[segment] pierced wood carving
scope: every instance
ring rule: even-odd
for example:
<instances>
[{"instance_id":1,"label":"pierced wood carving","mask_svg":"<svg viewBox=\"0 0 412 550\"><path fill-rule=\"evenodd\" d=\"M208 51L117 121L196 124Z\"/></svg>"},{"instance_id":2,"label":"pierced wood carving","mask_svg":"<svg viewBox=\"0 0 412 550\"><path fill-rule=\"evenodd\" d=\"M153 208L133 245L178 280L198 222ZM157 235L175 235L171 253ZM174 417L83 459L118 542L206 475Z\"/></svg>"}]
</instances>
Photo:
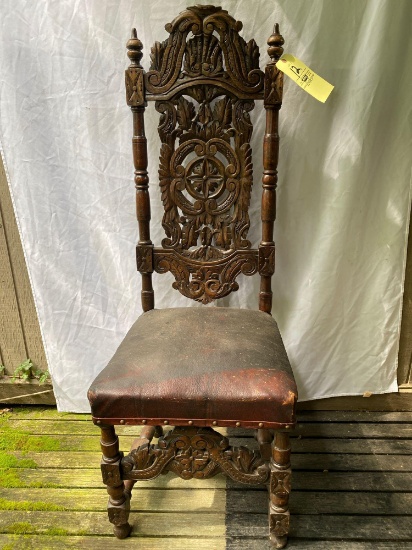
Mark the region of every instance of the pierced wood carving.
<instances>
[{"instance_id":1,"label":"pierced wood carving","mask_svg":"<svg viewBox=\"0 0 412 550\"><path fill-rule=\"evenodd\" d=\"M259 269L258 255L247 238L250 222L248 212L253 181L252 152L250 145L252 126L249 113L254 107L253 99L263 97L263 75L258 66L259 52L254 40L247 43L237 34L242 26L220 8L197 6L184 11L166 28L171 36L164 42L155 44L152 50L152 68L146 76L147 99L156 99L156 109L161 115L158 129L162 144L160 155L159 181L164 209L163 226L167 237L162 242L162 249L154 248L154 270L161 273L170 271L175 277L174 287L187 297L206 303L238 290L236 278L240 273L253 276ZM188 40L188 33L194 35Z\"/></svg>"},{"instance_id":2,"label":"pierced wood carving","mask_svg":"<svg viewBox=\"0 0 412 550\"><path fill-rule=\"evenodd\" d=\"M236 278L239 274L252 275L257 272L258 264L258 255L256 250L236 251L229 255L225 255L222 259L212 262L192 261L188 262L182 261L182 255L172 251L155 249L155 257L154 270L160 273L172 272L176 280L173 284L173 288L179 290L183 295L201 302L206 303L225 296L239 288Z\"/></svg>"},{"instance_id":3,"label":"pierced wood carving","mask_svg":"<svg viewBox=\"0 0 412 550\"><path fill-rule=\"evenodd\" d=\"M224 296L239 288L235 278L240 273L251 275L257 272L258 267L256 251L250 250L251 244L246 238L250 223L248 211L253 180L250 140L252 129L248 113L253 107L253 102L217 96L220 92L212 87L204 91L200 88L192 88L186 92L198 103L198 110L192 101L181 95L177 100L156 103L156 108L161 114L159 133L163 143L160 158L159 180L164 208L163 226L167 237L162 242L163 249L154 249L154 269L161 273L171 271L177 280L173 286L186 296L205 303Z\"/></svg>"},{"instance_id":4,"label":"pierced wood carving","mask_svg":"<svg viewBox=\"0 0 412 550\"><path fill-rule=\"evenodd\" d=\"M151 94L167 99L180 90L196 82L209 84L211 79L219 78L221 87L241 98L260 97L263 87L263 74L259 68L259 50L254 40L247 42L238 34L242 27L242 23L236 20L220 7L208 6L193 6L183 11L169 24L165 28L171 35L164 41L155 43L151 52L151 67L146 76L146 87L149 99Z\"/></svg>"},{"instance_id":5,"label":"pierced wood carving","mask_svg":"<svg viewBox=\"0 0 412 550\"><path fill-rule=\"evenodd\" d=\"M195 37L188 42L183 64L187 75L197 77L202 71L210 77L219 77L209 81L208 86L194 85L181 90L170 99L156 102L156 109L161 115L158 129L162 144L160 155L159 181L164 209L163 226L167 236L162 242L163 249L154 250L154 269L161 273L172 272L176 280L173 286L185 296L204 303L224 296L238 289L236 278L240 273L252 275L258 271L257 252L252 250L247 235L250 224L248 212L253 181L252 152L249 142L252 134L252 127L249 114L255 105L251 99L240 99L221 84L224 80L223 60L231 47L222 45L226 38L232 44L234 20L218 8L213 11L190 8L189 14L207 17L195 32L192 28ZM252 41L245 47L250 54L246 65L251 71L256 58L256 45ZM154 66L161 67L162 51L166 49L157 44L152 53ZM230 39L225 35L220 41L211 33L216 26L223 34L229 31ZM233 74L240 78L242 74L232 59ZM242 45L247 44L237 35Z\"/></svg>"},{"instance_id":6,"label":"pierced wood carving","mask_svg":"<svg viewBox=\"0 0 412 550\"><path fill-rule=\"evenodd\" d=\"M228 439L209 428L183 427L176 427L165 436L160 438L157 445L149 444L143 444L122 459L123 479L139 480L144 479L152 479L165 472L170 471L185 479L195 478L200 479L210 478L221 471L236 481L248 484L265 483L269 480L270 470L258 451L252 451L244 447L230 447Z\"/></svg>"}]
</instances>

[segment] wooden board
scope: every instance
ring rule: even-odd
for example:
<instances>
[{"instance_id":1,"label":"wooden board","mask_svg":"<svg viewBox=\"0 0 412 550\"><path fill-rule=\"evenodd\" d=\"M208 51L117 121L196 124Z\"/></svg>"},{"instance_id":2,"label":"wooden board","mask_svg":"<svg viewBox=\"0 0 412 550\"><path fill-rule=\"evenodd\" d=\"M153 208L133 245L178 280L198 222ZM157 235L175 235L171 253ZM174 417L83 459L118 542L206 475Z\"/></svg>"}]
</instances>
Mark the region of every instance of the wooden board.
<instances>
[{"instance_id":1,"label":"wooden board","mask_svg":"<svg viewBox=\"0 0 412 550\"><path fill-rule=\"evenodd\" d=\"M293 490L342 491L360 491L377 492L381 491L412 492L412 475L408 472L383 472L379 471L371 472L332 472L298 471L294 470L293 475ZM27 469L10 468L8 472L16 479L16 486L29 487L33 484L50 484L64 488L102 488L101 474L97 464L94 469L57 469L49 468ZM212 489L234 488L247 491L248 487L226 479L222 474L206 480L198 480L194 479L185 481L171 474L166 476L161 476L153 480L138 482L137 488L164 489L179 488ZM2 479L0 469L0 484Z\"/></svg>"},{"instance_id":2,"label":"wooden board","mask_svg":"<svg viewBox=\"0 0 412 550\"><path fill-rule=\"evenodd\" d=\"M380 423L384 422L407 423L412 422L412 412L375 411L341 410L332 411L320 410L312 411L299 411L298 416L298 422L343 422ZM66 422L69 420L83 422L91 422L91 414L65 413L58 412L56 407L49 407L32 407L16 408L13 412L12 416L14 420L31 420L35 419L39 421L62 421Z\"/></svg>"},{"instance_id":3,"label":"wooden board","mask_svg":"<svg viewBox=\"0 0 412 550\"><path fill-rule=\"evenodd\" d=\"M70 548L97 550L121 550L119 546L119 541L113 537L61 536L30 536L28 541L28 536L0 535L0 548L11 548L14 550L58 550ZM132 537L132 538L122 542L120 547L126 550L131 548L141 550L182 550L196 548L196 550L226 550L226 544L225 539L219 538L182 537L166 538L154 537L150 538L146 537Z\"/></svg>"},{"instance_id":4,"label":"wooden board","mask_svg":"<svg viewBox=\"0 0 412 550\"><path fill-rule=\"evenodd\" d=\"M407 386L412 386L412 215L410 220L408 246L404 285L404 289L402 315L401 329L399 347L398 384L403 384Z\"/></svg>"},{"instance_id":5,"label":"wooden board","mask_svg":"<svg viewBox=\"0 0 412 550\"><path fill-rule=\"evenodd\" d=\"M411 543L398 541L378 541L374 542L356 541L322 541L312 540L290 539L287 546L287 550L378 550L411 550ZM227 540L226 545L226 550L273 550L273 546L263 539L248 539L232 538Z\"/></svg>"},{"instance_id":6,"label":"wooden board","mask_svg":"<svg viewBox=\"0 0 412 550\"><path fill-rule=\"evenodd\" d=\"M210 537L214 536L225 537L225 515L221 513L202 514L198 513L131 513L130 522L137 526L131 536L147 536L163 538L174 537L191 537L195 532L197 537ZM0 511L0 532L10 532L14 523L29 523L38 532L45 532L50 529L57 528L64 528L68 534L78 535L79 534L91 536L96 535L112 535L112 526L107 520L106 512L89 511L85 512L75 511L68 512L64 511ZM161 537L158 535L161 528Z\"/></svg>"},{"instance_id":7,"label":"wooden board","mask_svg":"<svg viewBox=\"0 0 412 550\"><path fill-rule=\"evenodd\" d=\"M332 471L393 471L408 472L412 471L412 461L408 455L391 455L389 459L387 455L361 455L339 454L314 454L310 453L304 454L300 454L294 453L292 457L292 467L297 470ZM90 468L94 463L97 468L100 463L101 453L81 452L76 452L66 453L57 451L43 452L32 452L28 455L22 452L15 451L11 453L18 459L23 459L28 457L36 463L38 468Z\"/></svg>"},{"instance_id":8,"label":"wooden board","mask_svg":"<svg viewBox=\"0 0 412 550\"><path fill-rule=\"evenodd\" d=\"M317 539L333 541L335 538L351 540L391 540L412 542L411 523L411 517L391 516L356 515L324 515L320 518L316 515L294 515L291 521L291 538ZM226 521L226 532L227 536L265 539L267 528L267 514L231 514L230 522Z\"/></svg>"},{"instance_id":9,"label":"wooden board","mask_svg":"<svg viewBox=\"0 0 412 550\"><path fill-rule=\"evenodd\" d=\"M4 206L0 198L0 301L1 305L0 310L0 345L2 361L6 369L6 373L11 374L17 366L27 359L27 350L25 344L19 306L16 293L12 266L10 257L3 211ZM0 163L0 187L5 183L1 181L4 176L2 165Z\"/></svg>"},{"instance_id":10,"label":"wooden board","mask_svg":"<svg viewBox=\"0 0 412 550\"><path fill-rule=\"evenodd\" d=\"M411 388L402 389L398 392L394 393L380 394L373 395L369 397L357 396L349 396L335 397L298 402L297 407L298 411L321 410L329 411L344 410L375 411L412 411L412 395Z\"/></svg>"},{"instance_id":11,"label":"wooden board","mask_svg":"<svg viewBox=\"0 0 412 550\"><path fill-rule=\"evenodd\" d=\"M6 372L11 375L18 366L29 357L37 367L44 372L48 369L35 305L13 206L2 158L0 157L0 301L0 360L6 367ZM0 378L0 403L6 398L33 393L32 385L26 386L24 391L7 382L4 378ZM18 400L13 399L13 403L48 404L55 404L53 392Z\"/></svg>"},{"instance_id":12,"label":"wooden board","mask_svg":"<svg viewBox=\"0 0 412 550\"><path fill-rule=\"evenodd\" d=\"M173 512L180 513L189 510L200 513L252 513L267 513L267 490L250 489L236 492L236 499L230 499L230 505L226 506L225 489L197 489L169 488L169 490L158 490L138 487L131 502L131 510L137 512L149 512L154 509L159 512ZM373 492L322 492L310 491L310 506L308 510L308 493L295 490L291 502L291 513L296 514L351 514L355 508L358 514L391 515L402 515L405 510L412 510L412 493L403 493ZM33 504L29 509L36 510L37 502L46 502L50 505L61 507L68 511L105 511L107 504L107 491L103 487L99 489L82 489L72 488L68 489L40 488L2 489L1 498L14 503L17 509L23 500Z\"/></svg>"},{"instance_id":13,"label":"wooden board","mask_svg":"<svg viewBox=\"0 0 412 550\"><path fill-rule=\"evenodd\" d=\"M135 527L128 541L115 541L105 511L107 493L101 482L99 440L99 430L91 423L88 415L60 415L51 409L41 413L32 409L12 414L6 425L19 431L7 450L13 457L34 459L38 468L11 468L0 473L0 548L9 543L20 549L99 548L179 549L252 550L270 549L267 537L267 493L265 487L244 486L219 476L205 481L197 480L184 481L173 475L162 476L152 481L138 482L133 493L131 521ZM412 548L412 475L410 413L402 413L316 412L300 414L298 431L292 437L292 463L293 467L291 504L292 518L289 548L321 550L390 550ZM254 447L256 443L247 430L227 430L233 443ZM141 428L120 426L122 448L127 449ZM57 449L53 451L39 451L36 445L44 442ZM18 451L20 436L33 451ZM61 509L43 511L44 506ZM32 484L53 484L51 488ZM27 535L15 535L23 530Z\"/></svg>"},{"instance_id":14,"label":"wooden board","mask_svg":"<svg viewBox=\"0 0 412 550\"><path fill-rule=\"evenodd\" d=\"M314 438L296 437L292 433L291 441L292 451L302 453L342 453L375 454L412 454L412 439L363 439L361 443L358 439L329 439L327 440ZM93 435L79 435L75 436L67 435L54 435L47 435L50 440L55 442L57 448L61 451L70 451L74 450L99 452L99 438L97 434ZM250 437L230 437L230 443L237 446L246 445L258 448L257 443ZM120 445L122 450L126 451L130 449L135 436L123 435L120 439ZM27 439L32 449L41 436L39 435L28 435Z\"/></svg>"},{"instance_id":15,"label":"wooden board","mask_svg":"<svg viewBox=\"0 0 412 550\"><path fill-rule=\"evenodd\" d=\"M52 385L48 383L43 384L39 384L38 380L34 379L27 381L19 380L13 381L11 377L4 377L0 379L0 403L5 407L12 407L19 404L41 405L48 404L52 405L55 403L55 399Z\"/></svg>"},{"instance_id":16,"label":"wooden board","mask_svg":"<svg viewBox=\"0 0 412 550\"><path fill-rule=\"evenodd\" d=\"M250 539L228 538L224 541L214 538L209 539L180 537L164 539L157 537L151 538L143 537L133 538L120 544L126 549L153 550L183 550L195 548L199 550L273 550L273 546L261 539L256 540ZM110 537L95 536L91 537L83 536L53 536L31 536L28 541L28 536L0 535L0 549L8 544L12 546L13 550L25 550L38 549L57 550L70 548L98 550L119 550L119 541ZM362 542L356 541L329 541L297 540L291 539L288 544L287 549L300 550L411 550L411 542L391 541Z\"/></svg>"},{"instance_id":17,"label":"wooden board","mask_svg":"<svg viewBox=\"0 0 412 550\"><path fill-rule=\"evenodd\" d=\"M300 436L322 438L381 438L402 439L412 437L412 424L407 422L403 423L394 423L389 428L383 423L370 423L366 424L353 422L337 423L304 422L304 424L299 422L294 431L293 436ZM81 435L94 435L99 438L99 429L91 422L81 422L69 420L62 423L58 421L21 420L12 418L9 425L17 430L40 435L72 434ZM125 435L136 436L140 433L141 426L116 426L116 431L119 436ZM239 436L248 436L252 434L251 430L235 430L219 429L222 434L231 434Z\"/></svg>"},{"instance_id":18,"label":"wooden board","mask_svg":"<svg viewBox=\"0 0 412 550\"><path fill-rule=\"evenodd\" d=\"M300 453L332 453L373 454L412 454L412 439L335 439L295 437L292 435L291 439L292 451ZM49 440L55 442L57 448L61 451L70 451L74 450L99 452L99 439L97 435L54 435L48 435ZM247 445L257 448L258 446L251 437L230 437L231 444L236 446ZM120 446L123 451L128 451L136 437L128 434L120 437ZM26 440L33 445L39 439L39 435L28 435Z\"/></svg>"}]
</instances>

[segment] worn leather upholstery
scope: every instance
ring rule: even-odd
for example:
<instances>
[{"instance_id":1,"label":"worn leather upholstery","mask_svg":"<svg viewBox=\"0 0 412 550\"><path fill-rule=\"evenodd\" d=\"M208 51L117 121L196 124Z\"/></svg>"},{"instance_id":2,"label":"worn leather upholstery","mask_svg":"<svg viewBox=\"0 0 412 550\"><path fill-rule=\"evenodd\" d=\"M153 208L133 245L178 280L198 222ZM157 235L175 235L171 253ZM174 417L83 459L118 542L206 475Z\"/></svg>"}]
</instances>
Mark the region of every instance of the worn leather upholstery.
<instances>
[{"instance_id":1,"label":"worn leather upholstery","mask_svg":"<svg viewBox=\"0 0 412 550\"><path fill-rule=\"evenodd\" d=\"M178 308L147 311L135 322L105 369L97 376L88 393L94 419L113 424L130 423L185 425L192 423L199 426L233 426L270 428L293 424L297 390L292 372L276 322L270 315L259 311L214 307L204 308Z\"/></svg>"}]
</instances>

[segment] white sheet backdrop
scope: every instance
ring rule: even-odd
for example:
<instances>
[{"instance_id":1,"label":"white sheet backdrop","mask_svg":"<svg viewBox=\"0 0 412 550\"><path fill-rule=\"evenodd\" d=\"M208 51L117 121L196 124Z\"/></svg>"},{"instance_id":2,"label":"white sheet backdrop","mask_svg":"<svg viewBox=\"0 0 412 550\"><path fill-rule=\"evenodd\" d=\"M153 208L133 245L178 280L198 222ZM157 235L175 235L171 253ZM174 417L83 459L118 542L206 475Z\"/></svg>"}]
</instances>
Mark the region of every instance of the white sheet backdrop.
<instances>
[{"instance_id":1,"label":"white sheet backdrop","mask_svg":"<svg viewBox=\"0 0 412 550\"><path fill-rule=\"evenodd\" d=\"M255 38L261 49L261 66L267 61L266 41L276 20L286 40L285 51L299 57L336 87L324 106L287 80L281 118L280 182L276 231L277 249L274 308L296 376L301 399L396 391L396 367L411 174L412 1L404 0L319 0L243 1L225 0L222 6L244 23L243 37ZM89 411L85 392L94 376L101 370L140 311L139 282L134 263L134 247L137 235L132 177L131 116L124 99L125 42L133 25L145 46L143 64L147 70L151 43L168 35L163 26L192 1L94 0L1 0L0 95L1 103L0 136L59 409L63 411ZM161 243L161 207L157 185L157 117L151 105L147 111L154 241ZM254 138L255 174L252 214L259 210L263 110L256 109ZM170 276L155 276L156 306L196 305L172 289ZM257 308L258 277L253 278L235 294L223 305ZM259 239L259 222L250 234L256 244Z\"/></svg>"}]
</instances>

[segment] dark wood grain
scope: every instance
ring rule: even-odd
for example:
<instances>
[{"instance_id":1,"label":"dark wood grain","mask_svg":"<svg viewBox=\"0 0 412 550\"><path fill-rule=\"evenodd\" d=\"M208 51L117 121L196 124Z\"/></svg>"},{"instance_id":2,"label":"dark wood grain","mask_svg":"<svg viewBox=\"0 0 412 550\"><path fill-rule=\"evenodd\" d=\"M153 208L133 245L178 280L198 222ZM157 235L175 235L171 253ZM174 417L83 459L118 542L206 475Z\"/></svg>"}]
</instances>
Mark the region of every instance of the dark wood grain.
<instances>
[{"instance_id":1,"label":"dark wood grain","mask_svg":"<svg viewBox=\"0 0 412 550\"><path fill-rule=\"evenodd\" d=\"M262 238L259 249L260 255L264 260L260 266L261 282L259 300L259 309L270 314L272 307L272 301L271 278L275 269L275 244L273 238L274 223L276 216L276 203L277 171L279 148L279 139L278 130L279 110L282 103L283 81L283 73L276 68L276 63L282 54L284 41L279 32L279 26L275 25L273 33L268 39L270 62L266 67L265 76L264 106L266 113L266 125L263 148L263 175L262 182L263 186L261 211L262 227Z\"/></svg>"},{"instance_id":2,"label":"dark wood grain","mask_svg":"<svg viewBox=\"0 0 412 550\"><path fill-rule=\"evenodd\" d=\"M136 211L139 229L139 239L136 252L137 267L142 276L142 287L141 296L143 311L154 309L154 293L152 285L152 274L153 270L152 257L153 244L150 238L150 221L151 217L149 191L148 186L149 182L147 168L148 163L147 156L147 141L145 135L144 117L145 105L143 80L144 72L140 63L142 56L142 45L136 34L137 30L133 29L131 39L127 42L128 53L131 63L126 72L126 98L133 114L133 137L132 141L135 172L136 202Z\"/></svg>"},{"instance_id":3,"label":"dark wood grain","mask_svg":"<svg viewBox=\"0 0 412 550\"><path fill-rule=\"evenodd\" d=\"M109 521L114 525L114 533L117 538L125 538L130 534L131 528L128 522L130 507L130 499L129 494L125 491L125 487L120 469L121 454L119 452L119 442L113 426L101 426L101 443L102 457L101 468L103 480L107 487L107 491L109 495L108 510Z\"/></svg>"},{"instance_id":4,"label":"dark wood grain","mask_svg":"<svg viewBox=\"0 0 412 550\"><path fill-rule=\"evenodd\" d=\"M272 443L272 455L270 463L269 504L269 538L276 548L284 548L287 543L287 536L289 532L290 520L289 501L289 497L291 489L291 477L292 473L291 469L290 456L291 451L289 438L289 434L278 430Z\"/></svg>"}]
</instances>

